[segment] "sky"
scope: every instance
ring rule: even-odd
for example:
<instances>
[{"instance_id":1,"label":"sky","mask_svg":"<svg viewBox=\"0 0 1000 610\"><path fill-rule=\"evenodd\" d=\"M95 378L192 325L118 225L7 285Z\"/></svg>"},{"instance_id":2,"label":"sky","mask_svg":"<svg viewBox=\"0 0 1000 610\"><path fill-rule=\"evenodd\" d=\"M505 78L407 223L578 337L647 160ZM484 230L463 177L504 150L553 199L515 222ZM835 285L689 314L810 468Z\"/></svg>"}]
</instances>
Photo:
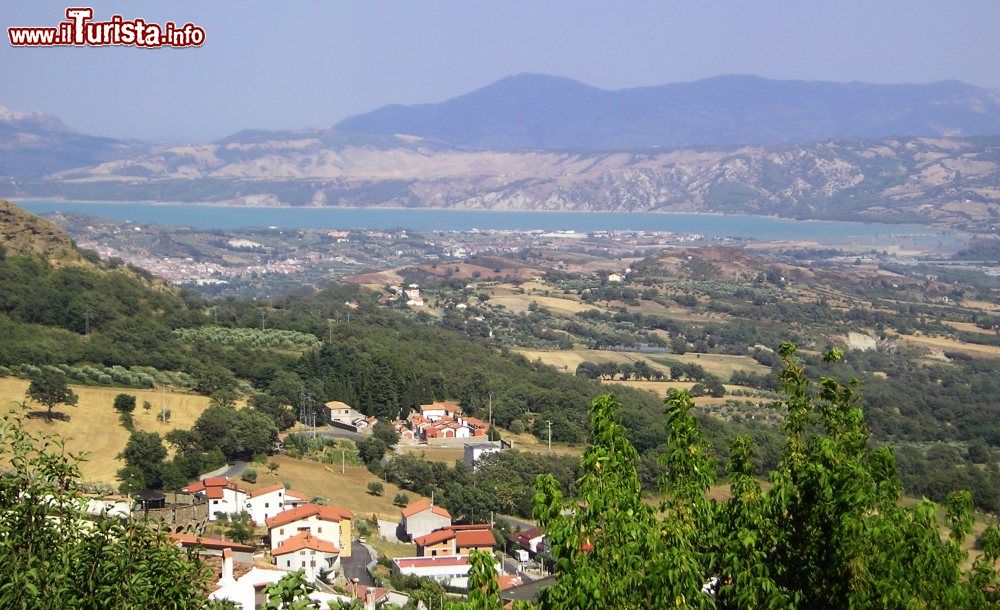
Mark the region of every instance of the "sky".
<instances>
[{"instance_id":1,"label":"sky","mask_svg":"<svg viewBox=\"0 0 1000 610\"><path fill-rule=\"evenodd\" d=\"M96 21L115 15L155 22L195 23L207 31L204 46L184 49L94 48L12 48L6 36L7 26L52 26L64 18L65 2L5 0L0 9L0 105L14 110L51 112L82 133L164 142L209 141L247 128L290 129L331 126L342 118L390 103L434 102L453 97L516 73L533 72L565 76L608 89L695 80L722 74L755 74L769 78L897 83L955 79L1000 90L1000 1L994 0L730 0L604 0L400 0L300 0L293 2L194 0L112 2L93 0L79 5L94 7Z\"/></svg>"}]
</instances>

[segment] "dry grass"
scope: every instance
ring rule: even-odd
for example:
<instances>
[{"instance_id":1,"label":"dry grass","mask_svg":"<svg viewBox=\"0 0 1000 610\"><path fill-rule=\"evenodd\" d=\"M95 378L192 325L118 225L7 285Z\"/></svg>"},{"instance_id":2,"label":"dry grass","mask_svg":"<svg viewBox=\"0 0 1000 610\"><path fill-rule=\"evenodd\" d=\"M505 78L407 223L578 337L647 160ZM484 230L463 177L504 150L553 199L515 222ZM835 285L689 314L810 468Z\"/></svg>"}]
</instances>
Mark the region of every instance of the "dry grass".
<instances>
[{"instance_id":1,"label":"dry grass","mask_svg":"<svg viewBox=\"0 0 1000 610\"><path fill-rule=\"evenodd\" d=\"M401 445L396 445L402 453L414 455L427 461L438 462L449 464L453 464L464 459L464 449L462 446L454 447L441 447L425 445Z\"/></svg>"},{"instance_id":2,"label":"dry grass","mask_svg":"<svg viewBox=\"0 0 1000 610\"><path fill-rule=\"evenodd\" d=\"M616 352L601 350L578 349L568 350L541 350L519 349L517 351L532 361L539 359L544 363L573 374L580 362L587 361L600 363L607 362L632 364L642 359L654 368L665 372L670 368L664 361L675 360L680 362L699 364L708 372L718 376L724 381L728 380L734 371L741 370L764 374L768 373L769 369L747 356L716 354L687 353L683 355L669 354L668 353L652 355L629 352Z\"/></svg>"},{"instance_id":3,"label":"dry grass","mask_svg":"<svg viewBox=\"0 0 1000 610\"><path fill-rule=\"evenodd\" d=\"M512 443L514 449L522 451L537 453L548 453L548 448L547 440L542 440L529 433L515 434L507 430L501 429L501 438ZM556 454L578 456L582 455L586 447L582 445L569 445L553 442L552 447L552 452Z\"/></svg>"},{"instance_id":4,"label":"dry grass","mask_svg":"<svg viewBox=\"0 0 1000 610\"><path fill-rule=\"evenodd\" d=\"M71 386L79 398L77 407L60 407L56 409L70 417L69 421L49 420L42 418L25 419L25 428L34 433L54 434L65 438L67 450L74 452L88 452L87 460L80 465L85 481L116 485L115 473L123 465L115 456L124 448L130 433L121 426L118 414L113 408L114 397L121 392L136 396L138 406L132 416L136 430L164 433L177 428L190 428L209 403L208 397L191 394L129 389L83 386ZM23 401L30 382L17 378L0 378L0 406L15 408L13 403ZM162 404L171 411L170 422L165 424L155 420ZM147 411L141 406L144 401L149 401L154 407ZM37 404L29 404L31 411L40 409Z\"/></svg>"},{"instance_id":5,"label":"dry grass","mask_svg":"<svg viewBox=\"0 0 1000 610\"><path fill-rule=\"evenodd\" d=\"M903 342L930 350L934 352L960 352L973 357L984 358L1000 358L1000 347L967 343L944 337L932 337L921 335L900 335Z\"/></svg>"},{"instance_id":6,"label":"dry grass","mask_svg":"<svg viewBox=\"0 0 1000 610\"><path fill-rule=\"evenodd\" d=\"M291 489L305 494L310 500L315 497L325 498L332 505L350 510L358 517L370 518L373 514L383 519L399 521L399 508L393 505L393 497L401 491L409 496L411 502L422 498L418 493L401 489L394 485L383 481L361 466L348 466L345 473L341 473L340 464L331 465L309 460L297 459L282 455L270 459L280 466L272 475L263 466L253 465L258 472L257 484L247 486L255 489L283 482L288 483ZM368 493L367 486L370 481L382 482L385 490L381 496L374 496Z\"/></svg>"},{"instance_id":7,"label":"dry grass","mask_svg":"<svg viewBox=\"0 0 1000 610\"><path fill-rule=\"evenodd\" d=\"M377 551L379 557L386 557L390 559L401 557L412 557L416 556L416 545L404 543L392 542L382 539L374 533L364 541ZM399 521L399 515L397 514L396 520Z\"/></svg>"},{"instance_id":8,"label":"dry grass","mask_svg":"<svg viewBox=\"0 0 1000 610\"><path fill-rule=\"evenodd\" d=\"M493 306L503 305L505 309L514 313L523 313L529 311L529 305L533 302L555 313L563 313L574 314L592 309L601 309L592 305L565 298L528 294L499 294L491 297L488 303Z\"/></svg>"},{"instance_id":9,"label":"dry grass","mask_svg":"<svg viewBox=\"0 0 1000 610\"><path fill-rule=\"evenodd\" d=\"M962 301L962 306L968 308L981 310L993 313L1000 313L1000 304L984 301L967 299Z\"/></svg>"}]
</instances>

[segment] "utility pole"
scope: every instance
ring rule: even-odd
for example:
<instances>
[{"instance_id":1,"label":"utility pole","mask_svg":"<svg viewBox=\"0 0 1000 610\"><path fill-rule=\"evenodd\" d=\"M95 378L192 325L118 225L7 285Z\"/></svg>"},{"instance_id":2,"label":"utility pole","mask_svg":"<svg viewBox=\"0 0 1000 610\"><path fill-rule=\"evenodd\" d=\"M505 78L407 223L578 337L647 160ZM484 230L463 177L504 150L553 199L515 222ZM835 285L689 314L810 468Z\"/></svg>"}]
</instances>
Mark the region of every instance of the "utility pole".
<instances>
[{"instance_id":1,"label":"utility pole","mask_svg":"<svg viewBox=\"0 0 1000 610\"><path fill-rule=\"evenodd\" d=\"M551 431L552 422L551 421L547 421L548 431L548 452L551 453L552 432Z\"/></svg>"},{"instance_id":2,"label":"utility pole","mask_svg":"<svg viewBox=\"0 0 1000 610\"><path fill-rule=\"evenodd\" d=\"M261 321L261 327L262 331L265 330L265 315L266 315L264 311L260 311Z\"/></svg>"},{"instance_id":3,"label":"utility pole","mask_svg":"<svg viewBox=\"0 0 1000 610\"><path fill-rule=\"evenodd\" d=\"M332 320L328 320L329 341L332 345L333 339L333 322Z\"/></svg>"},{"instance_id":4,"label":"utility pole","mask_svg":"<svg viewBox=\"0 0 1000 610\"><path fill-rule=\"evenodd\" d=\"M160 418L165 424L165 385L161 385L161 414Z\"/></svg>"},{"instance_id":5,"label":"utility pole","mask_svg":"<svg viewBox=\"0 0 1000 610\"><path fill-rule=\"evenodd\" d=\"M489 415L488 420L490 429L492 430L493 423L492 420L492 392L489 392L488 397L489 395Z\"/></svg>"},{"instance_id":6,"label":"utility pole","mask_svg":"<svg viewBox=\"0 0 1000 610\"><path fill-rule=\"evenodd\" d=\"M90 311L85 312L85 337L89 342L90 333Z\"/></svg>"},{"instance_id":7,"label":"utility pole","mask_svg":"<svg viewBox=\"0 0 1000 610\"><path fill-rule=\"evenodd\" d=\"M218 310L217 306L213 306L212 309L213 310L214 322L215 325L218 326Z\"/></svg>"},{"instance_id":8,"label":"utility pole","mask_svg":"<svg viewBox=\"0 0 1000 610\"><path fill-rule=\"evenodd\" d=\"M346 450L342 449L342 474L346 474Z\"/></svg>"}]
</instances>

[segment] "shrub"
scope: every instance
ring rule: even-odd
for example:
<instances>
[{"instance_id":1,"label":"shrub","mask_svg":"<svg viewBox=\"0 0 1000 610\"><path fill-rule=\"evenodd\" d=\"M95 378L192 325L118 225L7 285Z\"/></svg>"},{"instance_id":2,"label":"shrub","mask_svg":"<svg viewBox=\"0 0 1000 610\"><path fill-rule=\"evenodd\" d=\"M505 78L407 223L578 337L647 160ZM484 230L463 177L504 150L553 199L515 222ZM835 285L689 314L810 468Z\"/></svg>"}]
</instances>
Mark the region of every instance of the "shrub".
<instances>
[{"instance_id":1,"label":"shrub","mask_svg":"<svg viewBox=\"0 0 1000 610\"><path fill-rule=\"evenodd\" d=\"M384 486L381 482L375 481L370 481L367 486L368 493L374 496L381 496L384 492Z\"/></svg>"},{"instance_id":2,"label":"shrub","mask_svg":"<svg viewBox=\"0 0 1000 610\"><path fill-rule=\"evenodd\" d=\"M251 468L249 468L243 472L241 476L242 480L248 483L256 483L257 481L258 474L256 470Z\"/></svg>"},{"instance_id":3,"label":"shrub","mask_svg":"<svg viewBox=\"0 0 1000 610\"><path fill-rule=\"evenodd\" d=\"M408 495L402 492L400 492L395 495L393 500L393 504L400 507L403 507L409 504L409 499Z\"/></svg>"}]
</instances>

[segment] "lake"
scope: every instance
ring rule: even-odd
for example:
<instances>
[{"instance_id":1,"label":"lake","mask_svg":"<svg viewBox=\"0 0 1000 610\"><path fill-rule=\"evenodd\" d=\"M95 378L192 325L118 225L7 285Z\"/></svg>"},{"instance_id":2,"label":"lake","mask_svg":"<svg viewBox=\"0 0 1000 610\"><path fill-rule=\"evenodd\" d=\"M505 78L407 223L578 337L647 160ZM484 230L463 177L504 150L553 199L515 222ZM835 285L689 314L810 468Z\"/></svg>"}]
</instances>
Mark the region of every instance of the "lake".
<instances>
[{"instance_id":1,"label":"lake","mask_svg":"<svg viewBox=\"0 0 1000 610\"><path fill-rule=\"evenodd\" d=\"M121 221L209 229L237 229L251 227L310 228L348 229L352 228L468 231L473 229L566 231L627 230L666 231L678 233L695 233L711 237L733 237L764 240L804 240L822 243L852 243L882 245L890 236L894 243L926 243L932 241L949 241L949 234L942 229L913 225L893 225L830 221L800 221L761 216L737 215L583 212L487 211L473 210L338 208L274 208L200 205L193 204L103 203L34 200L15 203L36 214L59 212L91 215Z\"/></svg>"}]
</instances>

